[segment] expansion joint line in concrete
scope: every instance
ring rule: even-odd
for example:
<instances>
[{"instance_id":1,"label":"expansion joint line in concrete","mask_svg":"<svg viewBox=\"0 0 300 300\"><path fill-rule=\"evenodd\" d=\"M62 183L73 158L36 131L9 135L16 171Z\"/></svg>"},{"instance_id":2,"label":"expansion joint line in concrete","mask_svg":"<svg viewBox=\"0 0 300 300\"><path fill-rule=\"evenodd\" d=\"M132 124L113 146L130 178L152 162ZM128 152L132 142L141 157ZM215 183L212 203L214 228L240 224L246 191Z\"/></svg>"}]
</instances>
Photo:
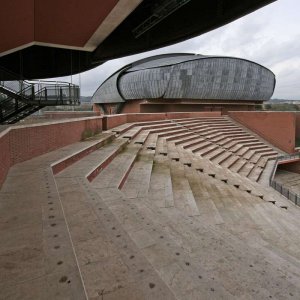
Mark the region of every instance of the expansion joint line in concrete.
<instances>
[{"instance_id":1,"label":"expansion joint line in concrete","mask_svg":"<svg viewBox=\"0 0 300 300\"><path fill-rule=\"evenodd\" d=\"M51 171L54 181L56 190L58 194L58 197L59 201L62 211L64 219L69 237L73 252L76 262L79 274L82 284L84 291L84 292L86 299L87 300L89 299L88 296L81 271L77 257L75 249L71 235L68 223L66 217L65 213L61 199L58 187L51 167Z\"/></svg>"}]
</instances>

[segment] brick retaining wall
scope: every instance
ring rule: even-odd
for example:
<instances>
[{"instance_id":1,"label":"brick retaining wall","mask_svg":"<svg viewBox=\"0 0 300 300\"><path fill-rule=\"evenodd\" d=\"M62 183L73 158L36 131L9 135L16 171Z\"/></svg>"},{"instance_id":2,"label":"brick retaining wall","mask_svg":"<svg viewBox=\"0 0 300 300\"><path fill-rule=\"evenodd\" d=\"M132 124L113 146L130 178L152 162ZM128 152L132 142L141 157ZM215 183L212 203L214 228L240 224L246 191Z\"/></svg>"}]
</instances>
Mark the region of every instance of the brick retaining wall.
<instances>
[{"instance_id":1,"label":"brick retaining wall","mask_svg":"<svg viewBox=\"0 0 300 300\"><path fill-rule=\"evenodd\" d=\"M17 163L22 162L43 154L82 140L83 136L87 136L102 131L102 117L93 117L89 118L83 118L64 121L59 121L33 125L15 126L7 129L0 134L0 187L4 181L10 167Z\"/></svg>"}]
</instances>

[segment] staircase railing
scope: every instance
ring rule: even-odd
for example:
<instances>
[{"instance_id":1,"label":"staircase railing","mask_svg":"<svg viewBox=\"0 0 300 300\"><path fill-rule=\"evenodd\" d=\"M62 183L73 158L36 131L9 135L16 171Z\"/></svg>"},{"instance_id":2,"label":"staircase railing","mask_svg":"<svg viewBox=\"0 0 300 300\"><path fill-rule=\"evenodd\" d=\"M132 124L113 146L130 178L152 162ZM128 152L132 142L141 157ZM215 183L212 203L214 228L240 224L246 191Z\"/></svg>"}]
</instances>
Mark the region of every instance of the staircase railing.
<instances>
[{"instance_id":1,"label":"staircase railing","mask_svg":"<svg viewBox=\"0 0 300 300\"><path fill-rule=\"evenodd\" d=\"M32 104L53 105L75 105L79 104L80 96L80 90L78 85L66 82L37 80L8 80L6 81L0 81L0 91L10 97L15 98L15 97L19 98L18 100ZM14 78L18 78L17 75L1 67L0 68L1 77Z\"/></svg>"},{"instance_id":2,"label":"staircase railing","mask_svg":"<svg viewBox=\"0 0 300 300\"><path fill-rule=\"evenodd\" d=\"M296 205L300 206L300 197L297 193L293 192L287 188L282 184L278 183L275 179L274 180L278 164L281 161L289 161L300 158L300 153L293 153L295 154L286 155L277 157L273 166L272 172L271 172L269 180L269 185L285 197L290 200Z\"/></svg>"},{"instance_id":3,"label":"staircase railing","mask_svg":"<svg viewBox=\"0 0 300 300\"><path fill-rule=\"evenodd\" d=\"M80 105L80 90L79 86L66 82L35 80L19 80L17 75L1 67L0 68L0 72L1 78L6 78L10 80L0 81L0 94L5 95L0 101L0 122L7 122L7 120L26 109L29 113L32 105L32 112L38 110L38 107L64 105Z\"/></svg>"}]
</instances>

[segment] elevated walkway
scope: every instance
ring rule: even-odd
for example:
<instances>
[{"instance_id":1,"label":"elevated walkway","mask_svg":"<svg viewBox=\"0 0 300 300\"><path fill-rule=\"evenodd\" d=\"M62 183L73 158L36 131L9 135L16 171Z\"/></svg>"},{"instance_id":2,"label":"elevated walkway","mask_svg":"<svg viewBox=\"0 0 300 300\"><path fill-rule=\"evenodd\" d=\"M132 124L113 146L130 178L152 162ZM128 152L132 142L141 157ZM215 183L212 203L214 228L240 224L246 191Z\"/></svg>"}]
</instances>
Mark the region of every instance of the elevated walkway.
<instances>
[{"instance_id":1,"label":"elevated walkway","mask_svg":"<svg viewBox=\"0 0 300 300\"><path fill-rule=\"evenodd\" d=\"M79 86L64 82L44 81L33 81L19 80L19 76L1 67L0 68L0 77L12 79L9 81L0 81L0 125L11 124L15 123L46 106L69 105L78 105L80 96Z\"/></svg>"}]
</instances>

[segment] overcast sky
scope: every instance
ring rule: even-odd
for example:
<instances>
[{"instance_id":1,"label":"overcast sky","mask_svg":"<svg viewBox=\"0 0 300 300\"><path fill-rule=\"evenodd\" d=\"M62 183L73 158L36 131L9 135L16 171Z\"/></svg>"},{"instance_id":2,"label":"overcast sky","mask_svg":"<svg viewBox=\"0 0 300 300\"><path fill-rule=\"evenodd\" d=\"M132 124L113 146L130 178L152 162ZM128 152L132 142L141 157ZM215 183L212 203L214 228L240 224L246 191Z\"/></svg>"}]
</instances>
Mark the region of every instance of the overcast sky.
<instances>
[{"instance_id":1,"label":"overcast sky","mask_svg":"<svg viewBox=\"0 0 300 300\"><path fill-rule=\"evenodd\" d=\"M92 95L100 84L110 75L124 65L141 58L162 53L177 52L185 52L212 55L235 56L251 60L261 64L272 70L275 73L277 82L273 98L280 98L300 100L300 0L279 0L257 11L220 28L187 41L153 51L145 52L141 54L126 57L109 61L102 65L92 70L82 73L80 77L81 81L81 94L84 96ZM77 83L79 79L78 74L72 77L73 83ZM67 76L65 79L70 80Z\"/></svg>"}]
</instances>

